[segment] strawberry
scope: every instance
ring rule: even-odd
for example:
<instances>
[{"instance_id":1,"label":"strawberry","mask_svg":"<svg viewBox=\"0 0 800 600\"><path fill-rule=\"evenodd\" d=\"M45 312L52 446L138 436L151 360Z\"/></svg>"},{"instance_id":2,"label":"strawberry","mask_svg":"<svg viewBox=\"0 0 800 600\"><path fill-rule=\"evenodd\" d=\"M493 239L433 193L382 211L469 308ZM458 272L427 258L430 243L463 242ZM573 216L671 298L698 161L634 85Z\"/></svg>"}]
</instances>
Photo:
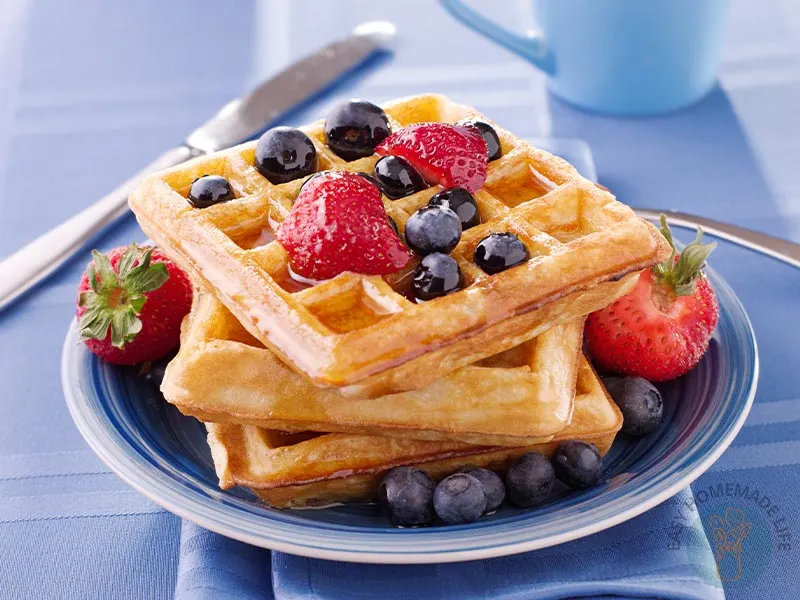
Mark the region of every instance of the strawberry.
<instances>
[{"instance_id":1,"label":"strawberry","mask_svg":"<svg viewBox=\"0 0 800 600\"><path fill-rule=\"evenodd\" d=\"M77 314L81 336L90 351L112 364L131 365L160 358L178 345L181 321L189 311L192 297L192 286L187 276L159 250L151 247L142 248L133 243L129 246L117 248L104 255L96 251L79 284L77 304Z\"/></svg>"},{"instance_id":2,"label":"strawberry","mask_svg":"<svg viewBox=\"0 0 800 600\"><path fill-rule=\"evenodd\" d=\"M473 193L483 186L487 173L488 152L487 145L478 129L473 127L434 122L409 125L386 138L375 150L381 156L393 155L405 159L416 169L429 184L439 184L445 187L462 187Z\"/></svg>"},{"instance_id":3,"label":"strawberry","mask_svg":"<svg viewBox=\"0 0 800 600\"><path fill-rule=\"evenodd\" d=\"M328 171L312 178L302 188L289 215L277 231L276 238L289 254L293 271L303 277L315 280L326 280L346 271L370 275L381 275L397 272L409 262L411 255L389 223L378 188L362 175L339 171Z\"/></svg>"},{"instance_id":4,"label":"strawberry","mask_svg":"<svg viewBox=\"0 0 800 600\"><path fill-rule=\"evenodd\" d=\"M639 280L631 292L604 309L589 315L586 325L586 343L589 351L599 366L612 371L656 381L664 381L684 375L697 364L708 348L710 338L718 320L718 304L713 289L702 270L707 258L717 244L701 244L702 231L698 231L697 239L678 254L665 219L662 214L660 230L673 248L672 256L664 262L641 273Z\"/></svg>"}]
</instances>

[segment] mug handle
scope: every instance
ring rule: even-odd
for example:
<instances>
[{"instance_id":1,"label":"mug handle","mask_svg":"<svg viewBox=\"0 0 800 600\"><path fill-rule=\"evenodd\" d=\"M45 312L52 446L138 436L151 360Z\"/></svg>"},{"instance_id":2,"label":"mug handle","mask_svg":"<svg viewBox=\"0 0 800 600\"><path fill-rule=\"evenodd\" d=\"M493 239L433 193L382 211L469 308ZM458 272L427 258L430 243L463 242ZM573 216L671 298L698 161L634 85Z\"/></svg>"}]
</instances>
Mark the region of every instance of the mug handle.
<instances>
[{"instance_id":1,"label":"mug handle","mask_svg":"<svg viewBox=\"0 0 800 600\"><path fill-rule=\"evenodd\" d=\"M521 35L500 26L465 4L460 0L439 0L445 9L453 16L464 24L526 59L543 71L549 74L553 74L555 67L552 53L540 32L533 32L528 35Z\"/></svg>"}]
</instances>

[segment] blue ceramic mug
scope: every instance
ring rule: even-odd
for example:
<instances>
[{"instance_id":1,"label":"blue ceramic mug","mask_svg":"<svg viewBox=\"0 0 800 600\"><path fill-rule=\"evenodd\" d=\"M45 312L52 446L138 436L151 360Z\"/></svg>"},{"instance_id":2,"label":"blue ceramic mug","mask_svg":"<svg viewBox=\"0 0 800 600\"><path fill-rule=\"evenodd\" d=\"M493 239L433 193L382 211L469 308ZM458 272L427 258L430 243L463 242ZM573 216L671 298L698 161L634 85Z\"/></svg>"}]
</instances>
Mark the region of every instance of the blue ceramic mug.
<instances>
[{"instance_id":1,"label":"blue ceramic mug","mask_svg":"<svg viewBox=\"0 0 800 600\"><path fill-rule=\"evenodd\" d=\"M533 0L535 20L540 32L525 36L504 29L459 0L440 0L445 8L463 23L520 55L548 74L551 91L568 102L592 111L622 115L640 115L661 113L689 105L704 96L714 84L722 50L728 0Z\"/></svg>"}]
</instances>

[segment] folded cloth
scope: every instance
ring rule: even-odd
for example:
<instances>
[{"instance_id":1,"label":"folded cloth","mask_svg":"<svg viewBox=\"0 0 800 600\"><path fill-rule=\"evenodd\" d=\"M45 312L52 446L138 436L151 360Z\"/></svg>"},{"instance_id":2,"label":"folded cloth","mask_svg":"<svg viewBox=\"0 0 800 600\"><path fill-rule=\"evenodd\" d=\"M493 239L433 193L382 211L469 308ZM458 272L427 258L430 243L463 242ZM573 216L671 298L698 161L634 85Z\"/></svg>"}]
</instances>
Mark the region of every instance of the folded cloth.
<instances>
[{"instance_id":1,"label":"folded cloth","mask_svg":"<svg viewBox=\"0 0 800 600\"><path fill-rule=\"evenodd\" d=\"M240 600L371 599L392 600L409 598L446 600L450 599L551 600L570 598L590 598L704 600L724 599L724 594L716 570L714 557L697 514L689 489L634 519L610 529L576 541L551 548L507 557L460 563L417 565L371 565L310 559L256 548L213 534L187 522L183 523L176 600L223 600L233 597Z\"/></svg>"}]
</instances>

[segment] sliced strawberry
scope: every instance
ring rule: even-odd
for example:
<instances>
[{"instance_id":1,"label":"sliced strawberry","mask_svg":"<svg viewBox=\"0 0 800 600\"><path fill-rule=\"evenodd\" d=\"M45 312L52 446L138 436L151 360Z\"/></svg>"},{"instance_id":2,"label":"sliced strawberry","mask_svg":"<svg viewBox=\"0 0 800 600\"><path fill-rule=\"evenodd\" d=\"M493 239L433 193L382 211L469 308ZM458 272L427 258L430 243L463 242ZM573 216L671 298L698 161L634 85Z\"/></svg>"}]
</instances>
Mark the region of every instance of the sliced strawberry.
<instances>
[{"instance_id":1,"label":"sliced strawberry","mask_svg":"<svg viewBox=\"0 0 800 600\"><path fill-rule=\"evenodd\" d=\"M590 315L586 324L586 342L592 357L603 368L627 375L639 376L654 381L664 381L683 375L696 365L708 348L710 339L718 320L718 306L713 289L701 269L715 244L701 245L699 233L697 241L687 246L681 254L675 253L665 262L643 272L633 290L606 308ZM663 220L661 230L672 245L672 238Z\"/></svg>"},{"instance_id":2,"label":"sliced strawberry","mask_svg":"<svg viewBox=\"0 0 800 600\"><path fill-rule=\"evenodd\" d=\"M349 271L370 275L381 275L396 272L409 262L411 255L389 223L378 188L364 177L355 173L331 171L314 177L304 185L289 215L276 233L276 237L289 254L292 268L298 275L315 280L329 279L345 271Z\"/></svg>"},{"instance_id":3,"label":"sliced strawberry","mask_svg":"<svg viewBox=\"0 0 800 600\"><path fill-rule=\"evenodd\" d=\"M445 187L462 187L473 193L482 187L486 179L488 155L487 145L479 131L473 127L434 122L413 124L394 133L387 138L376 148L376 152L381 156L392 155L406 159L422 176L429 184L439 184Z\"/></svg>"}]
</instances>

